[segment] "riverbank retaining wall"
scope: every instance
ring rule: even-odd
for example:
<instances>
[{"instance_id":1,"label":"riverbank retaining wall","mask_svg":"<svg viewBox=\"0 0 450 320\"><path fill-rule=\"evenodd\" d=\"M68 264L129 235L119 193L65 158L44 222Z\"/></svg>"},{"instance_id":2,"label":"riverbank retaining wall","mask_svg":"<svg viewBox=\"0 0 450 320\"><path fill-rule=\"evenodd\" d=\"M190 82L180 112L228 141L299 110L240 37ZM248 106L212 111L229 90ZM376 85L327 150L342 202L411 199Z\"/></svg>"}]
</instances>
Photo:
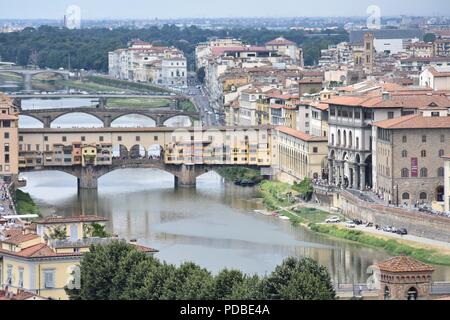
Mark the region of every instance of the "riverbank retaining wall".
<instances>
[{"instance_id":1,"label":"riverbank retaining wall","mask_svg":"<svg viewBox=\"0 0 450 320\"><path fill-rule=\"evenodd\" d=\"M406 228L409 234L416 236L442 241L450 242L450 219L409 210L385 206L366 202L358 198L347 191L340 191L340 207L344 215L351 219L359 219L365 222L371 222L376 225L385 226L393 226L397 228Z\"/></svg>"}]
</instances>

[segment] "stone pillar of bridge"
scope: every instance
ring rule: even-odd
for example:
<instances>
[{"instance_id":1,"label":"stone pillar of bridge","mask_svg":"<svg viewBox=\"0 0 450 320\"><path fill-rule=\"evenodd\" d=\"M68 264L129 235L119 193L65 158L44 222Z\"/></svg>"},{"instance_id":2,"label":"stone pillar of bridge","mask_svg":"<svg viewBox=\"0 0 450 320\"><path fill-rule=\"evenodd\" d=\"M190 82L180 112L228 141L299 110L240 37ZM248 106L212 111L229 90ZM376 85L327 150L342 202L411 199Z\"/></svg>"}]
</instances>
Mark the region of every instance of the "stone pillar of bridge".
<instances>
[{"instance_id":1,"label":"stone pillar of bridge","mask_svg":"<svg viewBox=\"0 0 450 320\"><path fill-rule=\"evenodd\" d=\"M99 101L98 108L105 108L107 105L107 99L103 97L99 98Z\"/></svg>"},{"instance_id":2,"label":"stone pillar of bridge","mask_svg":"<svg viewBox=\"0 0 450 320\"><path fill-rule=\"evenodd\" d=\"M107 115L109 116L105 116L103 119L103 124L105 128L110 128L112 123L111 118L111 116Z\"/></svg>"},{"instance_id":3,"label":"stone pillar of bridge","mask_svg":"<svg viewBox=\"0 0 450 320\"><path fill-rule=\"evenodd\" d=\"M196 169L195 165L182 165L181 167L175 175L175 187L188 188L195 188L196 186L196 180L197 176Z\"/></svg>"},{"instance_id":4,"label":"stone pillar of bridge","mask_svg":"<svg viewBox=\"0 0 450 320\"><path fill-rule=\"evenodd\" d=\"M24 85L25 91L31 91L32 89L32 75L29 73L25 73L23 76Z\"/></svg>"},{"instance_id":5,"label":"stone pillar of bridge","mask_svg":"<svg viewBox=\"0 0 450 320\"><path fill-rule=\"evenodd\" d=\"M99 176L97 172L96 168L97 167L89 165L91 166L86 166L81 168L79 177L78 178L78 188L81 189L97 189L98 187L98 180Z\"/></svg>"},{"instance_id":6,"label":"stone pillar of bridge","mask_svg":"<svg viewBox=\"0 0 450 320\"><path fill-rule=\"evenodd\" d=\"M49 116L44 116L43 121L42 120L44 127L45 128L51 128L51 124L53 119Z\"/></svg>"},{"instance_id":7,"label":"stone pillar of bridge","mask_svg":"<svg viewBox=\"0 0 450 320\"><path fill-rule=\"evenodd\" d=\"M157 116L155 122L156 120L156 127L164 127L164 118L161 116Z\"/></svg>"}]
</instances>

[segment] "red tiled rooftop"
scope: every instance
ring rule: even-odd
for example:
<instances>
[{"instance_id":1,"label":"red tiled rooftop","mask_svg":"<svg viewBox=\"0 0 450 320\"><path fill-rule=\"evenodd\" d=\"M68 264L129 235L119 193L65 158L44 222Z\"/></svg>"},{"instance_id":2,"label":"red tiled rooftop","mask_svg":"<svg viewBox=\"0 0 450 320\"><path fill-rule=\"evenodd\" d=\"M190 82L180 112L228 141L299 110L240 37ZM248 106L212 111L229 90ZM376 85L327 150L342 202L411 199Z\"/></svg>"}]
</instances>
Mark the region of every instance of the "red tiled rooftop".
<instances>
[{"instance_id":1,"label":"red tiled rooftop","mask_svg":"<svg viewBox=\"0 0 450 320\"><path fill-rule=\"evenodd\" d=\"M282 45L294 45L296 44L292 41L286 39L282 37L280 37L278 38L273 40L266 43L267 46Z\"/></svg>"},{"instance_id":2,"label":"red tiled rooftop","mask_svg":"<svg viewBox=\"0 0 450 320\"><path fill-rule=\"evenodd\" d=\"M98 222L104 222L108 221L108 219L103 217L97 216L86 216L64 217L59 217L49 216L51 217L46 217L33 222L36 224L53 224L70 223L93 222L91 223Z\"/></svg>"},{"instance_id":3,"label":"red tiled rooftop","mask_svg":"<svg viewBox=\"0 0 450 320\"><path fill-rule=\"evenodd\" d=\"M450 116L440 117L425 117L420 114L415 114L397 118L380 121L373 123L373 125L381 128L388 129L450 129Z\"/></svg>"},{"instance_id":4,"label":"red tiled rooftop","mask_svg":"<svg viewBox=\"0 0 450 320\"><path fill-rule=\"evenodd\" d=\"M39 238L39 236L35 234L24 234L22 230L18 229L14 230L9 230L5 232L5 235L6 239L2 242L6 243L16 245Z\"/></svg>"},{"instance_id":5,"label":"red tiled rooftop","mask_svg":"<svg viewBox=\"0 0 450 320\"><path fill-rule=\"evenodd\" d=\"M381 271L394 272L433 272L434 268L429 265L408 257L404 256L396 257L387 260L377 265Z\"/></svg>"},{"instance_id":6,"label":"red tiled rooftop","mask_svg":"<svg viewBox=\"0 0 450 320\"><path fill-rule=\"evenodd\" d=\"M304 141L318 141L316 142L328 141L328 137L323 137L313 136L305 133L288 127L283 126L279 126L275 129L283 133L297 138Z\"/></svg>"}]
</instances>

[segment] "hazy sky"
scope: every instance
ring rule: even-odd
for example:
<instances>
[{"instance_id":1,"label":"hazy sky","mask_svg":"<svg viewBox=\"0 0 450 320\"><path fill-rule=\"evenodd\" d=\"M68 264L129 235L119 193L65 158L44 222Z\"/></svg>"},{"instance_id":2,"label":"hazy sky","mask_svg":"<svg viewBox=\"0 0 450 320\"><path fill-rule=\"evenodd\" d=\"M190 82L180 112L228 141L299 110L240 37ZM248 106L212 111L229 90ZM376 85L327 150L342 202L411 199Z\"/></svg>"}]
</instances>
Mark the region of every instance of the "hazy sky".
<instances>
[{"instance_id":1,"label":"hazy sky","mask_svg":"<svg viewBox=\"0 0 450 320\"><path fill-rule=\"evenodd\" d=\"M309 0L119 0L0 0L0 18L12 19L17 18L27 19L38 18L63 19L66 7L72 4L80 6L83 19L109 18L152 19L156 17L161 19L168 18L175 18L198 17L202 18L215 17L240 17L321 16L365 16L369 5L379 5L382 15L450 15L450 6L448 0L320 0L313 1Z\"/></svg>"}]
</instances>

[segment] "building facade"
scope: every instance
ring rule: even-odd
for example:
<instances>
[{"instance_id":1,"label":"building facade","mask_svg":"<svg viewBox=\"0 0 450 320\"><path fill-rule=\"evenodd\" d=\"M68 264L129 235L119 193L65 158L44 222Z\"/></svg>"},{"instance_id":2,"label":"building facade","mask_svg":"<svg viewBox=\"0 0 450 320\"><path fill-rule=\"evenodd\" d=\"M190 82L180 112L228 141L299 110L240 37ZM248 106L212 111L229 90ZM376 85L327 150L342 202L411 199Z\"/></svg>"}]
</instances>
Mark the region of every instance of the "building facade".
<instances>
[{"instance_id":1,"label":"building facade","mask_svg":"<svg viewBox=\"0 0 450 320\"><path fill-rule=\"evenodd\" d=\"M434 202L443 203L445 199L444 192L444 179L445 173L443 156L450 153L450 119L447 108L440 110L433 108L429 110L425 110L417 114L378 122L374 122L374 135L376 135L374 146L377 154L374 168L377 183L374 190L387 202L400 206L413 206L418 204L430 204Z\"/></svg>"},{"instance_id":2,"label":"building facade","mask_svg":"<svg viewBox=\"0 0 450 320\"><path fill-rule=\"evenodd\" d=\"M434 91L446 91L450 90L450 67L428 67L421 73L420 78L420 86L432 88Z\"/></svg>"},{"instance_id":3,"label":"building facade","mask_svg":"<svg viewBox=\"0 0 450 320\"><path fill-rule=\"evenodd\" d=\"M305 178L316 179L323 177L327 163L327 137L315 137L294 129L285 127L277 127L272 137L275 159L273 167L277 170L280 180L292 182L297 182L301 181Z\"/></svg>"},{"instance_id":4,"label":"building facade","mask_svg":"<svg viewBox=\"0 0 450 320\"><path fill-rule=\"evenodd\" d=\"M0 93L0 179L7 183L11 183L16 181L19 173L18 160L18 135L19 115L17 106L14 104L13 100L5 95Z\"/></svg>"},{"instance_id":5,"label":"building facade","mask_svg":"<svg viewBox=\"0 0 450 320\"><path fill-rule=\"evenodd\" d=\"M129 48L119 49L109 53L108 60L109 75L114 78L139 82L147 82L164 86L173 87L187 87L187 61L183 53L178 49L171 47L153 46L152 44L138 40L131 41Z\"/></svg>"}]
</instances>

